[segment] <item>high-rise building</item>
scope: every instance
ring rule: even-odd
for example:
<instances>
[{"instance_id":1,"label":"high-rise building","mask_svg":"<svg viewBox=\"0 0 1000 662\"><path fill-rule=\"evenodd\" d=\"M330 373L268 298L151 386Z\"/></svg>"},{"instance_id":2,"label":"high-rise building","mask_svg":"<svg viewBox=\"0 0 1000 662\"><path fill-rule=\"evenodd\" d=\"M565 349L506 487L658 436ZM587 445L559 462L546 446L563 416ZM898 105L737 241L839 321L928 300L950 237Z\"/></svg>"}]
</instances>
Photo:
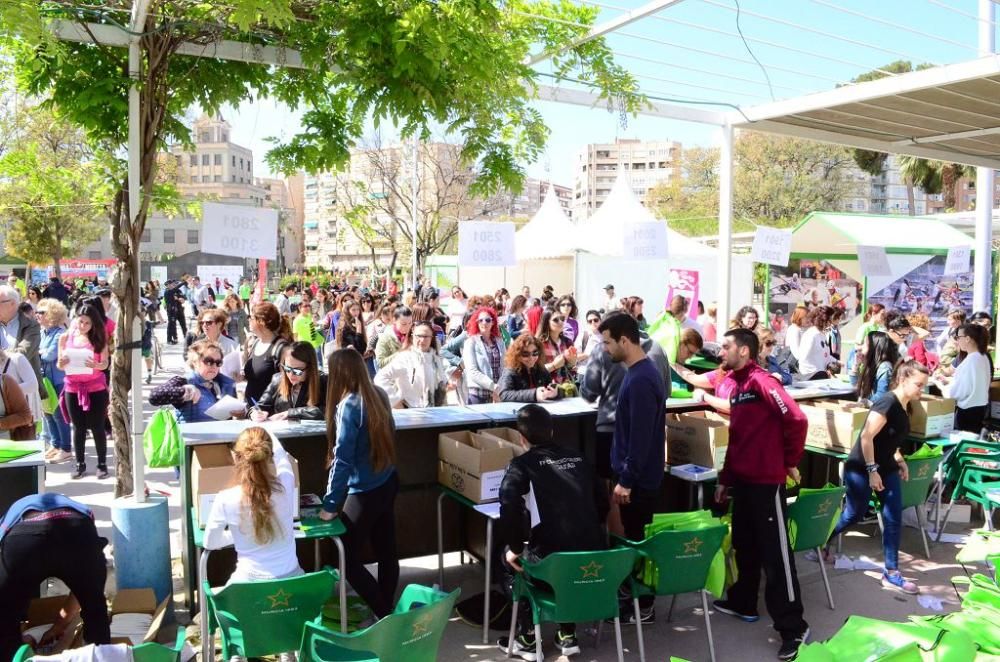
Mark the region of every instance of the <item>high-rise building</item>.
<instances>
[{"instance_id":1,"label":"high-rise building","mask_svg":"<svg viewBox=\"0 0 1000 662\"><path fill-rule=\"evenodd\" d=\"M910 204L908 187L900 172L898 158L891 154L886 160L882 172L877 175L872 175L855 167L848 170L852 183L852 193L844 200L841 211L846 211L882 214L910 214ZM941 194L928 194L918 186L913 186L913 202L914 216L941 212L942 198Z\"/></svg>"},{"instance_id":2,"label":"high-rise building","mask_svg":"<svg viewBox=\"0 0 1000 662\"><path fill-rule=\"evenodd\" d=\"M681 176L681 164L682 144L675 141L643 141L636 139L616 139L615 143L589 144L578 152L576 160L572 213L573 221L582 221L597 210L610 192L612 186L620 171L627 171L632 189L640 201L645 201L647 191L662 182L670 181Z\"/></svg>"}]
</instances>

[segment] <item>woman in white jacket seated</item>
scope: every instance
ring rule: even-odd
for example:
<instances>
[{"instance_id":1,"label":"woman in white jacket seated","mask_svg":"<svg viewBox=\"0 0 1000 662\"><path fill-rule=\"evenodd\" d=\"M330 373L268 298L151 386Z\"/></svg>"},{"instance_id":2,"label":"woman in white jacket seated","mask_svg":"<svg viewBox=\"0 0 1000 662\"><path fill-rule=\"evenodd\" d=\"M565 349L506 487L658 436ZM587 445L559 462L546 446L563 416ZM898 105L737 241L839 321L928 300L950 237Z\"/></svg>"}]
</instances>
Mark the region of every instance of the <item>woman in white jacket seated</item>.
<instances>
[{"instance_id":1,"label":"woman in white jacket seated","mask_svg":"<svg viewBox=\"0 0 1000 662\"><path fill-rule=\"evenodd\" d=\"M444 362L438 353L437 342L434 330L429 322L418 322L413 325L412 333L413 343L409 349L398 352L389 363L377 372L374 378L374 384L386 392L393 408L414 408L440 406L446 404L446 391L448 379Z\"/></svg>"},{"instance_id":2,"label":"woman in white jacket seated","mask_svg":"<svg viewBox=\"0 0 1000 662\"><path fill-rule=\"evenodd\" d=\"M273 443L270 435L263 427L251 427L240 433L235 443L234 454L237 485L220 492L212 504L204 536L204 548L212 550L235 545L238 564L228 583L284 578L304 574L296 555L293 522L294 518L295 480L292 466L285 450L279 443Z\"/></svg>"}]
</instances>

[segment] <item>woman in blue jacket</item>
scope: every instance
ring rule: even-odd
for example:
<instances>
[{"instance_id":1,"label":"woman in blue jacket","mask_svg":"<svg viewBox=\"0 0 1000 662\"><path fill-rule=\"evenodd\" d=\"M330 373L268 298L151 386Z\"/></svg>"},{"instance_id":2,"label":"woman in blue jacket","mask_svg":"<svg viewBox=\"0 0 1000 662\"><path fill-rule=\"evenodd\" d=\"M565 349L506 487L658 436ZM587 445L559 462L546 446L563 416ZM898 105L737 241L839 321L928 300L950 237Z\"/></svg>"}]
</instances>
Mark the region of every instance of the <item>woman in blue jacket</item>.
<instances>
[{"instance_id":1,"label":"woman in blue jacket","mask_svg":"<svg viewBox=\"0 0 1000 662\"><path fill-rule=\"evenodd\" d=\"M331 463L328 486L320 516L327 521L341 516L345 527L346 579L380 619L392 613L399 574L399 561L396 547L394 505L399 486L395 463L394 425L389 400L385 393L373 385L361 354L351 348L334 351L329 358L326 414ZM378 563L378 580L363 565L363 550L367 541Z\"/></svg>"},{"instance_id":2,"label":"woman in blue jacket","mask_svg":"<svg viewBox=\"0 0 1000 662\"><path fill-rule=\"evenodd\" d=\"M154 405L171 405L176 408L178 422L203 422L216 420L205 412L226 395L236 397L234 380L220 373L223 354L221 347L215 342L208 340L201 340L192 344L188 351L188 362L190 370L185 376L175 376L153 390L149 397L149 402ZM244 409L240 408L230 413L234 416L243 417Z\"/></svg>"}]
</instances>

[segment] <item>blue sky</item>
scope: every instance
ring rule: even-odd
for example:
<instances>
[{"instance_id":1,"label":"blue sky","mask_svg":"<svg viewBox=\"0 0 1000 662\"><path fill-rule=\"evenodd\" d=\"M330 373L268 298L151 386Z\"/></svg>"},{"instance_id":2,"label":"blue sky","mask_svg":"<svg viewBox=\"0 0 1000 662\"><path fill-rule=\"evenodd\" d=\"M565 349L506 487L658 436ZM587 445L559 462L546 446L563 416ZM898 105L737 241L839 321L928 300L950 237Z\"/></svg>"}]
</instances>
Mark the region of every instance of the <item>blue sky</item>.
<instances>
[{"instance_id":1,"label":"blue sky","mask_svg":"<svg viewBox=\"0 0 1000 662\"><path fill-rule=\"evenodd\" d=\"M607 40L619 55L618 61L639 77L641 89L649 95L750 106L776 100L824 90L899 58L944 65L977 57L977 0L740 0L739 26L766 73L755 63L737 32L735 0L686 0L633 24ZM576 152L587 143L612 141L617 137L681 141L686 146L714 144L716 131L711 127L656 118L630 117L626 128L622 128L617 113L539 101L538 106L552 132L543 159L527 168L530 175L570 185ZM224 110L223 114L233 125L234 141L251 147L259 174L268 171L262 159L269 146L267 137L293 136L298 126L298 113L266 101ZM645 0L598 0L602 6L598 22L613 18L625 11L645 4ZM538 71L549 71L543 62Z\"/></svg>"}]
</instances>

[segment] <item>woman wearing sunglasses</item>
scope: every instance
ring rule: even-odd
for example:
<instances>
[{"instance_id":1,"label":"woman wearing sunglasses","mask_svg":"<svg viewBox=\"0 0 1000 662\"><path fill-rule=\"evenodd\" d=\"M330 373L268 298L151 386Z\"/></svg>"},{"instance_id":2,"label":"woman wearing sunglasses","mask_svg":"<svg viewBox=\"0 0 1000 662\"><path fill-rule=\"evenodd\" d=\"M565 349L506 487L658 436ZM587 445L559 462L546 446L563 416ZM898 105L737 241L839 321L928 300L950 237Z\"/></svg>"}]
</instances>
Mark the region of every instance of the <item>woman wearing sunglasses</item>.
<instances>
[{"instance_id":1,"label":"woman wearing sunglasses","mask_svg":"<svg viewBox=\"0 0 1000 662\"><path fill-rule=\"evenodd\" d=\"M171 405L176 407L178 422L204 422L216 420L205 412L225 395L236 397L234 380L220 373L223 357L223 352L219 344L209 340L201 340L192 344L187 355L189 370L185 376L173 376L165 383L152 390L149 397L149 403L156 406ZM231 412L231 416L242 417L244 412L241 408Z\"/></svg>"},{"instance_id":2,"label":"woman wearing sunglasses","mask_svg":"<svg viewBox=\"0 0 1000 662\"><path fill-rule=\"evenodd\" d=\"M447 404L446 397L448 378L444 362L438 353L437 333L429 321L418 321L412 327L412 343L409 348L403 350L394 355L388 364L378 371L374 378L374 384L386 392L393 408L416 408L440 406Z\"/></svg>"},{"instance_id":3,"label":"woman wearing sunglasses","mask_svg":"<svg viewBox=\"0 0 1000 662\"><path fill-rule=\"evenodd\" d=\"M548 372L540 362L540 358L543 354L542 342L536 337L525 334L516 338L508 349L505 358L505 368L501 377L499 387L499 396L501 401L535 403L557 399L558 391L553 384Z\"/></svg>"},{"instance_id":4,"label":"woman wearing sunglasses","mask_svg":"<svg viewBox=\"0 0 1000 662\"><path fill-rule=\"evenodd\" d=\"M239 351L239 343L224 333L227 328L229 316L224 310L217 308L205 310L199 314L195 328L186 338L186 348L190 348L193 343L200 340L208 340L220 346L224 356L234 351Z\"/></svg>"},{"instance_id":5,"label":"woman wearing sunglasses","mask_svg":"<svg viewBox=\"0 0 1000 662\"><path fill-rule=\"evenodd\" d=\"M564 333L565 317L561 312L546 310L543 314L540 322L537 336L543 347L542 360L545 368L550 374L554 383L573 382L576 376L577 350Z\"/></svg>"},{"instance_id":6,"label":"woman wearing sunglasses","mask_svg":"<svg viewBox=\"0 0 1000 662\"><path fill-rule=\"evenodd\" d=\"M463 346L462 357L465 378L468 386L468 404L480 404L498 401L498 383L502 373L505 349L498 327L496 314L493 309L480 305L470 317L466 328L468 336Z\"/></svg>"},{"instance_id":7,"label":"woman wearing sunglasses","mask_svg":"<svg viewBox=\"0 0 1000 662\"><path fill-rule=\"evenodd\" d=\"M774 354L775 348L777 344L774 332L769 329L763 328L758 328L757 333L760 343L758 364L768 372L784 386L788 386L792 384L793 379L791 373L780 364Z\"/></svg>"},{"instance_id":8,"label":"woman wearing sunglasses","mask_svg":"<svg viewBox=\"0 0 1000 662\"><path fill-rule=\"evenodd\" d=\"M279 373L276 374L256 405L247 407L247 414L250 419L257 422L268 420L276 421L287 420L323 420L326 379L319 371L316 354L311 343L301 341L293 343L284 350Z\"/></svg>"},{"instance_id":9,"label":"woman wearing sunglasses","mask_svg":"<svg viewBox=\"0 0 1000 662\"><path fill-rule=\"evenodd\" d=\"M560 297L554 310L564 317L563 335L572 343L574 343L580 331L580 324L576 318L578 314L577 304L572 296L567 294Z\"/></svg>"}]
</instances>

